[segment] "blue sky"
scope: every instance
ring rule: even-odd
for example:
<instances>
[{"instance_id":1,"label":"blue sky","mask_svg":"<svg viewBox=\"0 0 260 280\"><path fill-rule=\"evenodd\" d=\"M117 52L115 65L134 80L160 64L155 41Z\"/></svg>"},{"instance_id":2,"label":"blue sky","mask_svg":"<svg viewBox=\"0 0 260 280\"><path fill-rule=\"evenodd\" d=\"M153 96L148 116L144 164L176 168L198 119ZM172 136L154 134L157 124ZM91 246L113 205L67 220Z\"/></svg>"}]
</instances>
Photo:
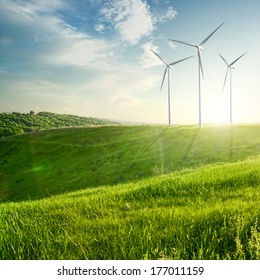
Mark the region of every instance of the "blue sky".
<instances>
[{"instance_id":1,"label":"blue sky","mask_svg":"<svg viewBox=\"0 0 260 280\"><path fill-rule=\"evenodd\" d=\"M194 57L177 65L171 69L172 77L172 120L174 124L198 123L198 71L196 50L187 46L171 42L167 39L173 39L199 43L224 21L225 23L209 40L205 45L202 54L203 66L205 77L202 83L203 104L202 108L204 123L227 123L229 119L229 92L228 81L226 88L222 91L226 68L218 53L222 54L228 61L232 61L245 52L249 52L236 63L233 73L233 122L242 123L260 122L260 72L259 68L260 54L260 38L259 34L260 20L260 2L256 0L245 1L237 0L208 1L204 0L178 0L174 1L160 0L54 0L50 1L40 0L0 0L0 112L11 112L48 111L62 113L138 122L161 123L166 124L168 120L167 105L167 81L160 93L160 87L164 66L150 50L151 47L167 61L172 62L194 54Z\"/></svg>"}]
</instances>

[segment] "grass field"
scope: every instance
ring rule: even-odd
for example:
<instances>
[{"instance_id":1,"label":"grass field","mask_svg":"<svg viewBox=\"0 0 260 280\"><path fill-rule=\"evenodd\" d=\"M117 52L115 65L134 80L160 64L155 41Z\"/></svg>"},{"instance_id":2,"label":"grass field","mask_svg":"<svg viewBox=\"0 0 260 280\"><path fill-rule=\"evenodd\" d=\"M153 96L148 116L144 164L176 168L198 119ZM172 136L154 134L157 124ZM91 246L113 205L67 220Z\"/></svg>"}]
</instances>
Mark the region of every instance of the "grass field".
<instances>
[{"instance_id":1,"label":"grass field","mask_svg":"<svg viewBox=\"0 0 260 280\"><path fill-rule=\"evenodd\" d=\"M2 201L0 205L0 259L260 259L260 125L246 125L244 126L206 127L202 129L194 127L128 126L112 126L93 128L75 128L47 131L5 138L0 140L0 189Z\"/></svg>"},{"instance_id":2,"label":"grass field","mask_svg":"<svg viewBox=\"0 0 260 280\"><path fill-rule=\"evenodd\" d=\"M0 139L0 200L5 201L12 201L41 198L56 194L61 194L65 192L95 187L102 185L112 185L120 183L188 168L193 168L219 162L230 162L260 154L260 126L252 125L253 126L213 127L206 127L202 129L194 127L175 127L171 128L160 126L112 126L85 128L75 128L52 130L14 136Z\"/></svg>"}]
</instances>

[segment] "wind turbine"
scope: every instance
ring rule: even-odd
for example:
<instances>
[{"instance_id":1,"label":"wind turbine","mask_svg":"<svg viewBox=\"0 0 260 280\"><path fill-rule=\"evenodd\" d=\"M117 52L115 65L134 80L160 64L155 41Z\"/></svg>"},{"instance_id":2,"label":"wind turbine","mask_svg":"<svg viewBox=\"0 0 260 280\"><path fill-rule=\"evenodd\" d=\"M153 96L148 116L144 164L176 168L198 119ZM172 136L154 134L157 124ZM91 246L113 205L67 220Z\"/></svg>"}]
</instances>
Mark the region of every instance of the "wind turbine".
<instances>
[{"instance_id":1,"label":"wind turbine","mask_svg":"<svg viewBox=\"0 0 260 280\"><path fill-rule=\"evenodd\" d=\"M202 46L210 39L210 38L224 23L224 22L219 26L203 40L200 44L188 43L183 41L175 40L170 39L170 41L178 42L179 43L193 47L197 48L198 62L198 81L199 99L199 123L200 127L203 127L202 116L201 109L202 105L201 86L201 73L204 79L204 76L201 56L203 48Z\"/></svg>"},{"instance_id":2,"label":"wind turbine","mask_svg":"<svg viewBox=\"0 0 260 280\"><path fill-rule=\"evenodd\" d=\"M160 89L161 92L165 78L167 72L168 76L168 118L169 126L171 126L171 89L170 74L170 70L171 66L172 66L179 63L192 57L192 56L179 60L169 64L158 54L151 49L151 50L166 66L163 77Z\"/></svg>"},{"instance_id":3,"label":"wind turbine","mask_svg":"<svg viewBox=\"0 0 260 280\"><path fill-rule=\"evenodd\" d=\"M235 69L233 66L238 60L244 56L247 52L243 54L236 59L232 62L229 64L225 58L220 54L219 54L222 59L227 66L227 69L224 82L223 89L224 90L228 74L229 71L230 75L230 124L232 124L232 70Z\"/></svg>"}]
</instances>

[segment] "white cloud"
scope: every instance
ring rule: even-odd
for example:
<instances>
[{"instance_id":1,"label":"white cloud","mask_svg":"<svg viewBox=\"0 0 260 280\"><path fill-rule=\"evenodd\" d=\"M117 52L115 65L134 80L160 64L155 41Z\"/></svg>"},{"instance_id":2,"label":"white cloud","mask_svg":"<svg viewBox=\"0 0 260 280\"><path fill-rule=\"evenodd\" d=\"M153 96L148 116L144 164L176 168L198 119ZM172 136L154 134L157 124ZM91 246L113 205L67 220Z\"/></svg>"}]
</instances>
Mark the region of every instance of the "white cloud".
<instances>
[{"instance_id":1,"label":"white cloud","mask_svg":"<svg viewBox=\"0 0 260 280\"><path fill-rule=\"evenodd\" d=\"M28 63L33 61L37 66L37 63L45 64L89 66L92 62L99 63L104 63L105 58L111 59L111 50L115 44L110 43L103 40L91 37L89 34L80 31L66 22L55 13L59 10L67 8L61 0L54 0L47 2L42 0L29 1L24 4L14 1L6 1L1 8L6 18L5 24L7 24L6 29L10 28L10 22L12 22L11 27L15 26L15 33L10 32L10 38L4 37L0 38L0 45L7 46L11 44L15 49L16 55ZM102 24L95 28L102 30Z\"/></svg>"},{"instance_id":2,"label":"white cloud","mask_svg":"<svg viewBox=\"0 0 260 280\"><path fill-rule=\"evenodd\" d=\"M157 53L159 53L159 49L157 46L150 42L145 42L141 47L143 51L143 52L139 60L139 64L144 68L149 68L154 66L161 65L161 63L157 57L152 53L151 49Z\"/></svg>"},{"instance_id":3,"label":"white cloud","mask_svg":"<svg viewBox=\"0 0 260 280\"><path fill-rule=\"evenodd\" d=\"M165 16L161 18L161 21L164 21L172 19L176 17L177 13L176 9L175 11L173 7L169 7L167 11Z\"/></svg>"},{"instance_id":4,"label":"white cloud","mask_svg":"<svg viewBox=\"0 0 260 280\"><path fill-rule=\"evenodd\" d=\"M101 32L105 30L105 26L102 24L96 24L94 27L96 31Z\"/></svg>"},{"instance_id":5,"label":"white cloud","mask_svg":"<svg viewBox=\"0 0 260 280\"><path fill-rule=\"evenodd\" d=\"M141 38L150 36L156 27L156 24L171 20L176 17L177 13L172 6L168 6L167 10L163 9L157 9L151 8L148 4L146 0L111 0L105 2L103 6L99 11L100 19L99 17L100 24L96 25L96 29L98 32L100 28L102 32L106 29L111 30L111 28L117 32L122 40L132 45L137 44ZM169 3L163 2L162 5L169 5Z\"/></svg>"},{"instance_id":6,"label":"white cloud","mask_svg":"<svg viewBox=\"0 0 260 280\"><path fill-rule=\"evenodd\" d=\"M96 39L91 39L85 38L69 40L68 38L66 39L63 38L63 41L50 53L46 53L39 58L44 62L50 64L67 65L88 66L95 65L104 64L106 58L110 59L111 54L110 49L113 46L102 40ZM105 50L109 50L109 53L105 52Z\"/></svg>"},{"instance_id":7,"label":"white cloud","mask_svg":"<svg viewBox=\"0 0 260 280\"><path fill-rule=\"evenodd\" d=\"M173 49L176 49L177 47L172 41L168 41L168 45Z\"/></svg>"},{"instance_id":8,"label":"white cloud","mask_svg":"<svg viewBox=\"0 0 260 280\"><path fill-rule=\"evenodd\" d=\"M138 43L139 40L144 36L149 36L154 29L154 25L153 18L148 5L146 1L136 0L123 0L119 1L117 0L113 0L106 3L106 4L100 11L101 16L103 21L107 22L111 22L116 31L118 32L123 40L133 45Z\"/></svg>"},{"instance_id":9,"label":"white cloud","mask_svg":"<svg viewBox=\"0 0 260 280\"><path fill-rule=\"evenodd\" d=\"M23 1L23 2L12 0L8 1L4 1L2 8L8 13L10 12L13 17L14 20L18 21L22 21L26 20L33 21L38 13L51 13L65 7L64 1L60 0L54 0L50 1L40 0Z\"/></svg>"}]
</instances>

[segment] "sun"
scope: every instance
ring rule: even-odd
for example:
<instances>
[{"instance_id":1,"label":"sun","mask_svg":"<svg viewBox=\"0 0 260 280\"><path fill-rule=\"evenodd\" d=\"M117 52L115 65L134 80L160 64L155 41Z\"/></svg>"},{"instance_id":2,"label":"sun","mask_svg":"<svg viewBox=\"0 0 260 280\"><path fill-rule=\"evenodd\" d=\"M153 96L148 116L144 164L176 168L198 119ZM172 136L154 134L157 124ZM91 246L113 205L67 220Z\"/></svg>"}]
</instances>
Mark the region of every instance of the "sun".
<instances>
[{"instance_id":1,"label":"sun","mask_svg":"<svg viewBox=\"0 0 260 280\"><path fill-rule=\"evenodd\" d=\"M226 103L226 100L224 100L221 98L216 98L213 103L211 99L211 101L209 104L209 101L207 105L206 103L204 108L205 116L205 123L212 124L224 124L229 122L229 113L228 108L229 110L229 104Z\"/></svg>"}]
</instances>

